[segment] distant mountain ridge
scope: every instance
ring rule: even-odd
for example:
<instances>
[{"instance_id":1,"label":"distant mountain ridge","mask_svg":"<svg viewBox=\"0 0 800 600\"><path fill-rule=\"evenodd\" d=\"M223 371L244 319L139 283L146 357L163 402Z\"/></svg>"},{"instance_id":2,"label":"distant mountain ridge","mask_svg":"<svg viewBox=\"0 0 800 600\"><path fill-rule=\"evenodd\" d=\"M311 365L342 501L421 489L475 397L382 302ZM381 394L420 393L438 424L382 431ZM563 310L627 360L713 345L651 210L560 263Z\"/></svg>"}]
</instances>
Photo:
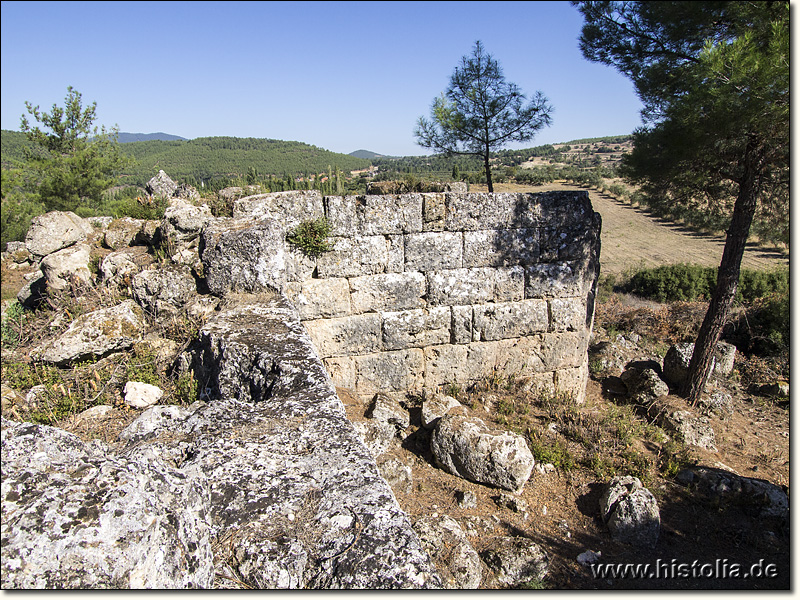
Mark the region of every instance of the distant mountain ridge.
<instances>
[{"instance_id":1,"label":"distant mountain ridge","mask_svg":"<svg viewBox=\"0 0 800 600\"><path fill-rule=\"evenodd\" d=\"M118 139L119 143L126 143L157 140L164 141L186 141L187 138L161 132L144 134L146 133L137 133L119 132Z\"/></svg>"},{"instance_id":2,"label":"distant mountain ridge","mask_svg":"<svg viewBox=\"0 0 800 600\"><path fill-rule=\"evenodd\" d=\"M358 158L370 160L376 158L388 158L387 156L363 149L359 149L359 150L349 153L349 155Z\"/></svg>"}]
</instances>

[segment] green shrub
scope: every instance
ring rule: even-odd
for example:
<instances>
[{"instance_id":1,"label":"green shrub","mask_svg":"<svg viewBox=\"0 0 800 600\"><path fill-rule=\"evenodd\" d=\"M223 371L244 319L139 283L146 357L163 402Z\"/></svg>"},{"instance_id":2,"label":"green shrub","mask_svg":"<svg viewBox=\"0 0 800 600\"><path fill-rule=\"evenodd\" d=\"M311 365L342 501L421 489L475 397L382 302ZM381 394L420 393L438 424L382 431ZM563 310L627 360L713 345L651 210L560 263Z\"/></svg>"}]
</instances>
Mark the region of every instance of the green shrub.
<instances>
[{"instance_id":1,"label":"green shrub","mask_svg":"<svg viewBox=\"0 0 800 600\"><path fill-rule=\"evenodd\" d=\"M318 257L323 253L332 249L327 238L330 234L331 226L324 217L319 219L311 221L306 221L297 226L293 231L288 234L287 239L290 243L296 246L306 254L313 257Z\"/></svg>"}]
</instances>

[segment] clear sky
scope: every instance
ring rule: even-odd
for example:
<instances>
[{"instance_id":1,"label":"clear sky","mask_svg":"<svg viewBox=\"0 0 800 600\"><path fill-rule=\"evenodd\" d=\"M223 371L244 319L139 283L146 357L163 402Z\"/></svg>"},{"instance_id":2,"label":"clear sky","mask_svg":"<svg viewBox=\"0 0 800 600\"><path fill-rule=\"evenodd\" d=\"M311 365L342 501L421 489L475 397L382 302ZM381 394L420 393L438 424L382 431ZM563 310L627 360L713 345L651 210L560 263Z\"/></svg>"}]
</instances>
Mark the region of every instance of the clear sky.
<instances>
[{"instance_id":1,"label":"clear sky","mask_svg":"<svg viewBox=\"0 0 800 600\"><path fill-rule=\"evenodd\" d=\"M528 143L510 147L528 147L580 138L627 134L639 125L641 104L630 81L609 67L584 60L577 45L583 17L567 2L67 2L1 2L1 129L18 130L27 100L45 110L63 102L70 84L83 95L84 106L97 101L97 123L133 133L163 132L190 138L209 136L255 137L299 141L344 154L361 148L388 155L420 155L429 153L414 142L413 129L419 116L429 116L431 103L447 86L454 68L479 39L500 64L508 81L516 83L528 95L540 90L554 107L553 124Z\"/></svg>"}]
</instances>

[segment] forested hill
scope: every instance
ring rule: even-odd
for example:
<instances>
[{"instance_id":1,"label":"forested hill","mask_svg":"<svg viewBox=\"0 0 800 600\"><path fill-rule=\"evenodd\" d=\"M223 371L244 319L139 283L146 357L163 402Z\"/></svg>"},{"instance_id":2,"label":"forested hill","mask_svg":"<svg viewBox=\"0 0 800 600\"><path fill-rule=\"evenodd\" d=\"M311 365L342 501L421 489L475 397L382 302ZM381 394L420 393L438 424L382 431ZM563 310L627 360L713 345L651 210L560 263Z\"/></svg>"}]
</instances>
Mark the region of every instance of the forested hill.
<instances>
[{"instance_id":1,"label":"forested hill","mask_svg":"<svg viewBox=\"0 0 800 600\"><path fill-rule=\"evenodd\" d=\"M160 132L148 134L138 133L120 132L118 135L118 143L129 143L143 141L161 140L168 141L186 141L187 139L180 136Z\"/></svg>"},{"instance_id":2,"label":"forested hill","mask_svg":"<svg viewBox=\"0 0 800 600\"><path fill-rule=\"evenodd\" d=\"M258 177L273 175L278 178L323 173L331 169L346 172L369 167L371 161L344 154L336 153L300 142L253 138L219 137L209 137L190 140L157 140L139 141L120 144L120 150L135 159L135 164L122 173L125 184L143 185L160 170L164 170L173 180L195 184L217 178L243 178L254 171ZM24 133L2 130L2 162L5 169L24 158L24 148L28 143Z\"/></svg>"}]
</instances>

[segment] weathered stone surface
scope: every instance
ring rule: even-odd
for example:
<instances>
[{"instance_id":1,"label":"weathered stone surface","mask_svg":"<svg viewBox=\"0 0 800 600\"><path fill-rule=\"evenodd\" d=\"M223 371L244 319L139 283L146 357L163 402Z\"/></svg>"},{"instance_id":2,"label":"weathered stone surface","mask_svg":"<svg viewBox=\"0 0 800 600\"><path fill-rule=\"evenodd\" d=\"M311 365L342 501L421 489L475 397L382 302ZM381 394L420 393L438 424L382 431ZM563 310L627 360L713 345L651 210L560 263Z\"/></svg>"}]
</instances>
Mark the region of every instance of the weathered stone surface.
<instances>
[{"instance_id":1,"label":"weathered stone surface","mask_svg":"<svg viewBox=\"0 0 800 600\"><path fill-rule=\"evenodd\" d=\"M101 357L113 352L130 348L136 340L140 339L145 323L142 311L133 300L127 300L116 306L81 315L72 322L67 330L53 342L32 352L43 361L61 365L91 357Z\"/></svg>"},{"instance_id":2,"label":"weathered stone surface","mask_svg":"<svg viewBox=\"0 0 800 600\"><path fill-rule=\"evenodd\" d=\"M123 251L116 251L106 256L99 265L102 278L106 283L118 286L123 286L131 284L134 275L139 272L140 268L129 254Z\"/></svg>"},{"instance_id":3,"label":"weathered stone surface","mask_svg":"<svg viewBox=\"0 0 800 600\"><path fill-rule=\"evenodd\" d=\"M390 273L354 277L349 280L352 309L355 314L367 312L390 311L400 311L425 307L424 297L426 293L426 278L422 273L414 272Z\"/></svg>"},{"instance_id":4,"label":"weathered stone surface","mask_svg":"<svg viewBox=\"0 0 800 600\"><path fill-rule=\"evenodd\" d=\"M714 373L720 376L726 377L730 376L734 368L735 358L737 349L735 345L719 340L715 348L715 362Z\"/></svg>"},{"instance_id":5,"label":"weathered stone surface","mask_svg":"<svg viewBox=\"0 0 800 600\"><path fill-rule=\"evenodd\" d=\"M413 233L422 231L422 194L401 194L399 195L369 195L357 197L356 201L363 212L361 231L364 235L383 235L405 233Z\"/></svg>"},{"instance_id":6,"label":"weathered stone surface","mask_svg":"<svg viewBox=\"0 0 800 600\"><path fill-rule=\"evenodd\" d=\"M196 239L204 227L215 220L207 204L196 206L182 199L174 199L166 209L161 224L162 233L167 239L177 242L183 242Z\"/></svg>"},{"instance_id":7,"label":"weathered stone surface","mask_svg":"<svg viewBox=\"0 0 800 600\"><path fill-rule=\"evenodd\" d=\"M379 392L408 392L413 393L421 391L426 371L423 351L419 349L408 349L405 350L375 353L355 357L354 361L356 372L356 389L362 394L373 394Z\"/></svg>"},{"instance_id":8,"label":"weathered stone surface","mask_svg":"<svg viewBox=\"0 0 800 600\"><path fill-rule=\"evenodd\" d=\"M628 395L635 403L646 406L653 402L659 397L669 395L669 387L658 375L654 369L650 368L639 368L633 367L628 369L621 374L621 378L628 390Z\"/></svg>"},{"instance_id":9,"label":"weathered stone surface","mask_svg":"<svg viewBox=\"0 0 800 600\"><path fill-rule=\"evenodd\" d=\"M164 391L157 386L142 382L128 381L123 389L125 403L134 408L148 408L158 403L164 394Z\"/></svg>"},{"instance_id":10,"label":"weathered stone surface","mask_svg":"<svg viewBox=\"0 0 800 600\"><path fill-rule=\"evenodd\" d=\"M159 170L158 174L149 180L146 185L146 192L152 196L164 198L171 198L179 186L162 170Z\"/></svg>"},{"instance_id":11,"label":"weathered stone surface","mask_svg":"<svg viewBox=\"0 0 800 600\"><path fill-rule=\"evenodd\" d=\"M350 285L346 278L333 278L331 279L308 279L300 283L289 283L286 288L287 296L297 309L301 320L308 320L324 318L332 318L344 316L351 314Z\"/></svg>"},{"instance_id":12,"label":"weathered stone surface","mask_svg":"<svg viewBox=\"0 0 800 600\"><path fill-rule=\"evenodd\" d=\"M463 267L471 267L528 266L538 263L539 259L538 230L534 229L502 229L498 230L466 231L464 235Z\"/></svg>"},{"instance_id":13,"label":"weathered stone surface","mask_svg":"<svg viewBox=\"0 0 800 600\"><path fill-rule=\"evenodd\" d=\"M431 440L431 449L438 465L452 474L476 482L517 492L520 491L529 478L534 465L534 459L524 439L520 436L511 432L489 429L483 421L474 417L468 417L450 414L441 418L434 430Z\"/></svg>"},{"instance_id":14,"label":"weathered stone surface","mask_svg":"<svg viewBox=\"0 0 800 600\"><path fill-rule=\"evenodd\" d=\"M462 268L463 235L459 232L425 232L405 236L405 269L411 271L435 271Z\"/></svg>"},{"instance_id":15,"label":"weathered stone surface","mask_svg":"<svg viewBox=\"0 0 800 600\"><path fill-rule=\"evenodd\" d=\"M729 419L733 414L734 410L733 405L733 400L731 395L725 392L720 391L716 391L706 395L702 395L698 403L698 407L702 412L708 416L715 416L723 420Z\"/></svg>"},{"instance_id":16,"label":"weathered stone surface","mask_svg":"<svg viewBox=\"0 0 800 600\"><path fill-rule=\"evenodd\" d=\"M495 194L481 193L455 194L449 192L446 196L446 209L445 226L448 231L474 231L526 226L515 222L514 215L517 196L521 197L526 195L499 193Z\"/></svg>"},{"instance_id":17,"label":"weathered stone surface","mask_svg":"<svg viewBox=\"0 0 800 600\"><path fill-rule=\"evenodd\" d=\"M388 451L397 440L396 435L397 431L395 426L385 421L372 419L365 421L358 421L353 423L354 428L360 438L366 446L373 457L377 459Z\"/></svg>"},{"instance_id":18,"label":"weathered stone surface","mask_svg":"<svg viewBox=\"0 0 800 600\"><path fill-rule=\"evenodd\" d=\"M392 489L395 494L401 493L408 494L412 492L413 477L411 468L395 457L389 456L384 456L377 459L377 465L382 477L383 477Z\"/></svg>"},{"instance_id":19,"label":"weathered stone surface","mask_svg":"<svg viewBox=\"0 0 800 600\"><path fill-rule=\"evenodd\" d=\"M25 240L25 246L35 257L40 258L84 240L94 232L93 227L83 219L72 212L65 212L53 211L33 218Z\"/></svg>"},{"instance_id":20,"label":"weathered stone surface","mask_svg":"<svg viewBox=\"0 0 800 600\"><path fill-rule=\"evenodd\" d=\"M664 358L663 366L664 378L670 385L676 388L680 388L688 376L689 365L694 351L694 343L689 342L672 345ZM726 342L718 342L712 360L712 373L719 376L728 376L732 372L735 358L736 347Z\"/></svg>"},{"instance_id":21,"label":"weathered stone surface","mask_svg":"<svg viewBox=\"0 0 800 600\"><path fill-rule=\"evenodd\" d=\"M524 285L524 272L522 267L509 267L507 268L493 268L453 269L428 273L428 302L433 305L458 305L481 304L489 302L497 302L518 301L523 299Z\"/></svg>"},{"instance_id":22,"label":"weathered stone surface","mask_svg":"<svg viewBox=\"0 0 800 600\"><path fill-rule=\"evenodd\" d=\"M710 467L699 466L688 469L688 473L681 473L684 484L691 483L694 490L703 497L713 502L733 503L744 508L747 512L760 517L774 517L787 519L789 515L789 501L787 493L781 487L760 479L743 477L725 470Z\"/></svg>"},{"instance_id":23,"label":"weathered stone surface","mask_svg":"<svg viewBox=\"0 0 800 600\"><path fill-rule=\"evenodd\" d=\"M46 279L48 289L52 291L61 291L69 288L72 283L76 283L80 285L86 285L91 282L92 276L89 266L90 260L90 247L86 244L78 244L49 254L42 259L41 269Z\"/></svg>"},{"instance_id":24,"label":"weathered stone surface","mask_svg":"<svg viewBox=\"0 0 800 600\"><path fill-rule=\"evenodd\" d=\"M538 544L528 538L503 536L494 538L490 545L479 554L491 572L490 582L509 587L519 587L530 582L541 581L549 572L549 560L547 555Z\"/></svg>"},{"instance_id":25,"label":"weathered stone surface","mask_svg":"<svg viewBox=\"0 0 800 600\"><path fill-rule=\"evenodd\" d=\"M556 263L544 263L526 267L525 272L525 298L575 297L583 295L583 276L573 263L565 262L558 262Z\"/></svg>"},{"instance_id":26,"label":"weathered stone surface","mask_svg":"<svg viewBox=\"0 0 800 600\"><path fill-rule=\"evenodd\" d=\"M483 572L480 557L469 542L468 538L458 523L452 518L446 515L421 517L414 524L414 530L418 534L423 547L431 557L438 569L446 589L478 589L482 580Z\"/></svg>"},{"instance_id":27,"label":"weathered stone surface","mask_svg":"<svg viewBox=\"0 0 800 600\"><path fill-rule=\"evenodd\" d=\"M258 220L245 219L229 220L220 220L210 224L203 230L200 242L200 253L209 290L212 294L223 295L230 292L255 293L266 291L283 291L286 286L286 272L284 231L276 220L269 217L262 217Z\"/></svg>"},{"instance_id":28,"label":"weathered stone surface","mask_svg":"<svg viewBox=\"0 0 800 600\"><path fill-rule=\"evenodd\" d=\"M214 572L207 516L208 492L197 479L188 480L184 474L160 461L114 454L98 440L87 445L75 436L54 428L28 423L14 423L3 419L2 426L2 583L4 589L60 588L136 588L179 589L212 587Z\"/></svg>"},{"instance_id":29,"label":"weathered stone surface","mask_svg":"<svg viewBox=\"0 0 800 600\"><path fill-rule=\"evenodd\" d=\"M146 310L155 315L175 313L197 294L196 283L191 271L187 266L175 266L165 268L142 271L132 277L132 291L134 299Z\"/></svg>"},{"instance_id":30,"label":"weathered stone surface","mask_svg":"<svg viewBox=\"0 0 800 600\"><path fill-rule=\"evenodd\" d=\"M655 546L658 540L660 532L660 515L657 501L650 491L646 489L638 478L630 476L613 478L607 485L600 500L600 510L602 519L608 525L610 533L615 540L643 548L651 548Z\"/></svg>"},{"instance_id":31,"label":"weathered stone surface","mask_svg":"<svg viewBox=\"0 0 800 600\"><path fill-rule=\"evenodd\" d=\"M389 261L389 247L385 236L354 236L350 237L329 238L333 249L321 255L317 260L318 277L322 278L339 277L355 277L386 272Z\"/></svg>"},{"instance_id":32,"label":"weathered stone surface","mask_svg":"<svg viewBox=\"0 0 800 600\"><path fill-rule=\"evenodd\" d=\"M381 344L381 320L379 315L375 313L364 314L328 319L307 320L304 324L321 357L328 357L350 355L363 355L378 351Z\"/></svg>"},{"instance_id":33,"label":"weathered stone surface","mask_svg":"<svg viewBox=\"0 0 800 600\"><path fill-rule=\"evenodd\" d=\"M423 309L383 313L383 347L387 350L395 350L415 347L420 348L428 346L449 343L451 338L450 328L451 324L451 313L449 307L436 307L429 310Z\"/></svg>"},{"instance_id":34,"label":"weathered stone surface","mask_svg":"<svg viewBox=\"0 0 800 600\"><path fill-rule=\"evenodd\" d=\"M686 444L700 447L713 452L717 451L715 444L715 433L707 417L695 415L692 411L686 410L678 410L665 413L659 421L661 425L667 429L678 433Z\"/></svg>"},{"instance_id":35,"label":"weathered stone surface","mask_svg":"<svg viewBox=\"0 0 800 600\"><path fill-rule=\"evenodd\" d=\"M310 190L306 191L288 191L250 196L236 200L233 206L233 217L237 219L242 217L259 218L267 216L278 221L284 232L289 232L303 222L317 220L325 216L322 196L318 190ZM354 231L349 231L345 235L352 235Z\"/></svg>"},{"instance_id":36,"label":"weathered stone surface","mask_svg":"<svg viewBox=\"0 0 800 600\"><path fill-rule=\"evenodd\" d=\"M581 331L587 327L587 318L586 299L581 297L575 298L553 298L548 300L551 318L550 331Z\"/></svg>"},{"instance_id":37,"label":"weathered stone surface","mask_svg":"<svg viewBox=\"0 0 800 600\"><path fill-rule=\"evenodd\" d=\"M104 233L104 242L105 246L111 249L116 250L133 245L141 241L144 241L142 231L146 221L142 219L134 219L129 216L113 220L106 229Z\"/></svg>"},{"instance_id":38,"label":"weathered stone surface","mask_svg":"<svg viewBox=\"0 0 800 600\"><path fill-rule=\"evenodd\" d=\"M440 418L447 414L452 410L461 408L463 406L454 398L440 394L435 394L424 400L422 405L421 414L421 424L427 429L433 429Z\"/></svg>"},{"instance_id":39,"label":"weathered stone surface","mask_svg":"<svg viewBox=\"0 0 800 600\"><path fill-rule=\"evenodd\" d=\"M473 307L473 341L490 341L528 336L538 333L545 333L549 327L549 314L547 301L535 299L525 301L477 305Z\"/></svg>"},{"instance_id":40,"label":"weathered stone surface","mask_svg":"<svg viewBox=\"0 0 800 600\"><path fill-rule=\"evenodd\" d=\"M383 393L379 393L375 395L366 415L366 416L372 419L385 422L392 425L400 431L407 429L410 423L409 415L407 410L401 407L399 403Z\"/></svg>"}]
</instances>

